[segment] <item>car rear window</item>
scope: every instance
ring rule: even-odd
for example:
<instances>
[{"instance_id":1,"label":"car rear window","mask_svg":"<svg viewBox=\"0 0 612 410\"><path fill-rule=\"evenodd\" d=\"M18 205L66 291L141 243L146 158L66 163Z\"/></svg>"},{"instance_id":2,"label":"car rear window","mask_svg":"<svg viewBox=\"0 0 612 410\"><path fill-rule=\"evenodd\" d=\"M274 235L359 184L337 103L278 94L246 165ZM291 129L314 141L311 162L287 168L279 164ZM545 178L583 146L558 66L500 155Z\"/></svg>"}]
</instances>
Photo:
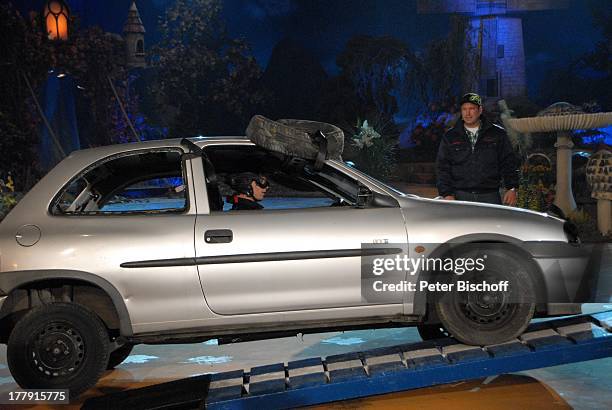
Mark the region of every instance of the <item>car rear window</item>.
<instances>
[{"instance_id":1,"label":"car rear window","mask_svg":"<svg viewBox=\"0 0 612 410\"><path fill-rule=\"evenodd\" d=\"M109 214L136 213L184 212L188 207L187 192L180 151L148 151L121 155L101 161L85 170L72 180L60 193L52 206L51 212L56 215Z\"/></svg>"}]
</instances>

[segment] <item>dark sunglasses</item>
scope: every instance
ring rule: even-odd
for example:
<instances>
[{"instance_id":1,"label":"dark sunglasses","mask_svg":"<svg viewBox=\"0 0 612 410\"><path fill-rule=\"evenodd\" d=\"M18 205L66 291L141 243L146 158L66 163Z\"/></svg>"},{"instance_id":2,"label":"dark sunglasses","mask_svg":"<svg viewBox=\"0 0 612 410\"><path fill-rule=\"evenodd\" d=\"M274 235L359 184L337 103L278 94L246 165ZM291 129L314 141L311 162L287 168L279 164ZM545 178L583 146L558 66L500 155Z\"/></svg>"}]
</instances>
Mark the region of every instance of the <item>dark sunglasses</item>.
<instances>
[{"instance_id":1,"label":"dark sunglasses","mask_svg":"<svg viewBox=\"0 0 612 410\"><path fill-rule=\"evenodd\" d=\"M260 177L258 178L253 180L256 184L258 186L263 189L265 189L269 188L269 184L268 180L264 177Z\"/></svg>"}]
</instances>

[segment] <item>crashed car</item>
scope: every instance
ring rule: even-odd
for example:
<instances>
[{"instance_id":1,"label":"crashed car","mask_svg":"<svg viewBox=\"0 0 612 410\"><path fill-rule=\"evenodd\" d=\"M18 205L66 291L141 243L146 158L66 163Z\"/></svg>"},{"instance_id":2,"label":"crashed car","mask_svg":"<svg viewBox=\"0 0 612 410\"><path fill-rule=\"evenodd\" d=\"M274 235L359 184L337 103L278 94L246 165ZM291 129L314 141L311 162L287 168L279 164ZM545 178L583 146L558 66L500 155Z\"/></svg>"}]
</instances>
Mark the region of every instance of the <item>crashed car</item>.
<instances>
[{"instance_id":1,"label":"crashed car","mask_svg":"<svg viewBox=\"0 0 612 410\"><path fill-rule=\"evenodd\" d=\"M137 343L191 343L217 338L220 343L262 339L312 332L395 326L418 326L424 338L434 338L446 333L465 343L483 345L505 342L520 335L533 317L579 313L586 257L574 229L562 218L503 206L428 199L398 191L336 158L315 162L289 157L257 146L247 138L222 137L164 140L102 147L73 152L36 184L0 224L0 342L7 344L8 367L18 384L25 388L66 388L73 397L94 385L103 373L122 362ZM514 288L464 294L417 289L388 292L383 299L369 298L364 289L372 278L367 259L382 255L419 257L423 255L443 257L447 244L476 244L487 252L490 267L486 274L512 282ZM246 171L266 176L272 185L259 210L231 211L224 197L233 193L227 182L232 175ZM394 272L403 283L435 282L435 272ZM455 257L465 251L454 247ZM446 275L446 283L459 277Z\"/></svg>"}]
</instances>

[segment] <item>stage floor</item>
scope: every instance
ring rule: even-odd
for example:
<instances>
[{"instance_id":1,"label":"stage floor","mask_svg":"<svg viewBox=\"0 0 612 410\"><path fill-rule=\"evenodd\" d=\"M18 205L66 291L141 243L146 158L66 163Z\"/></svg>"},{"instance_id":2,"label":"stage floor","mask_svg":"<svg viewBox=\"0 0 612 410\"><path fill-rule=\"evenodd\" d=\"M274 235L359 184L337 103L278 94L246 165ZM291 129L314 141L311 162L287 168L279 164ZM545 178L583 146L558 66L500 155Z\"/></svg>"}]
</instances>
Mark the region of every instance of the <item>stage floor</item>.
<instances>
[{"instance_id":1,"label":"stage floor","mask_svg":"<svg viewBox=\"0 0 612 410\"><path fill-rule=\"evenodd\" d=\"M212 342L186 345L138 345L128 359L114 370L106 373L96 387L83 394L77 402L69 406L56 406L63 409L77 409L86 398L212 372L219 372L317 356L323 356L419 341L419 336L414 328L371 330L314 334L298 338L286 338L219 346ZM489 408L560 408L593 409L607 408L612 400L612 358L535 370L522 373L458 383L328 405L332 408L406 408L407 404L419 408ZM6 365L6 346L0 347L0 393L18 389L11 376ZM588 311L602 310L603 304L588 305ZM52 408L48 406L22 406L14 408Z\"/></svg>"}]
</instances>

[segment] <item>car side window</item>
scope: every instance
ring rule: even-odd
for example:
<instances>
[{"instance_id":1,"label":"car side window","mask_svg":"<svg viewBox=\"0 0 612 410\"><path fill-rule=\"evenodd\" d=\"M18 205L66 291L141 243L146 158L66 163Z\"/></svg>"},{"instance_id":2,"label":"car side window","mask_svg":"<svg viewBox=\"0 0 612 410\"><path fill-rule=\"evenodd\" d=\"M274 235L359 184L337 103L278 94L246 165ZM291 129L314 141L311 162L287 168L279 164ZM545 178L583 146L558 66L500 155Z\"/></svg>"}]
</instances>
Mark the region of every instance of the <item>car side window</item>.
<instances>
[{"instance_id":1,"label":"car side window","mask_svg":"<svg viewBox=\"0 0 612 410\"><path fill-rule=\"evenodd\" d=\"M173 178L150 178L131 185L112 195L109 200L105 202L99 211L108 212L114 211L118 212L175 209L176 210L184 209L186 200L184 190L185 186L181 177L175 177Z\"/></svg>"},{"instance_id":2,"label":"car side window","mask_svg":"<svg viewBox=\"0 0 612 410\"><path fill-rule=\"evenodd\" d=\"M279 155L273 154L257 147L245 145L235 146L212 146L205 149L207 191L211 211L228 211L246 209L276 210L281 209L299 209L350 205L354 205L358 187L357 182L345 176L328 165L322 171L315 171L312 164L302 160L295 161ZM256 185L262 183L266 186L263 198L254 199L249 189L250 183L255 180ZM244 200L258 203L253 204Z\"/></svg>"},{"instance_id":3,"label":"car side window","mask_svg":"<svg viewBox=\"0 0 612 410\"><path fill-rule=\"evenodd\" d=\"M87 186L87 182L84 178L80 177L72 181L68 186L62 193L58 199L55 206L57 211L60 213L70 212L72 208L76 207L78 201L78 197L85 192Z\"/></svg>"},{"instance_id":4,"label":"car side window","mask_svg":"<svg viewBox=\"0 0 612 410\"><path fill-rule=\"evenodd\" d=\"M289 175L276 171L272 175L264 173L260 174L268 180L269 185L264 198L258 201L265 210L276 209L300 209L332 206L336 200L331 196L321 189L304 181L300 180L294 175ZM239 193L228 184L227 195L224 202L223 211L227 211L232 210L235 196Z\"/></svg>"},{"instance_id":5,"label":"car side window","mask_svg":"<svg viewBox=\"0 0 612 410\"><path fill-rule=\"evenodd\" d=\"M101 161L85 170L70 182L57 197L50 212L55 215L93 215L140 213L183 212L188 208L187 192L180 151L158 151L125 154Z\"/></svg>"}]
</instances>

